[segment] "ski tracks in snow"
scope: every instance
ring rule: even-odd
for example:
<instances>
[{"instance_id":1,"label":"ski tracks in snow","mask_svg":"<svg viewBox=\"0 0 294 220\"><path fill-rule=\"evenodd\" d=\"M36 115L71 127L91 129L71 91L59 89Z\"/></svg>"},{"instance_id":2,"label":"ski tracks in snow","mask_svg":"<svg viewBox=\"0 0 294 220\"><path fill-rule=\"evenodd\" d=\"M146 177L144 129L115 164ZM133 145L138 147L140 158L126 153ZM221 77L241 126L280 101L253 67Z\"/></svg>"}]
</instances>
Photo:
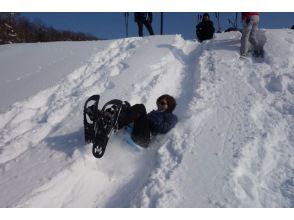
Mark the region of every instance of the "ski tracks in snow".
<instances>
[{"instance_id":1,"label":"ski tracks in snow","mask_svg":"<svg viewBox=\"0 0 294 220\"><path fill-rule=\"evenodd\" d=\"M265 63L240 63L239 58L240 35L222 34L221 37L200 44L192 41L185 41L179 36L156 40L157 44L153 44L152 38L132 38L113 41L84 65L72 73L56 86L43 91L24 102L14 104L10 110L0 116L1 131L0 136L0 189L6 189L0 192L0 207L143 207L274 207L278 206L293 207L293 154L289 154L293 145L293 87L293 63L291 59L281 61L279 57L266 56ZM136 152L132 149L128 149L122 141L123 134L119 133L111 138L104 157L99 160L92 157L90 146L84 144L83 131L81 120L83 104L87 97L93 94L101 94L101 103L117 97L135 103L145 103L148 112L154 108L156 99L166 93L176 96L178 104L175 112L180 119L174 130L163 136L158 136L148 149ZM274 54L280 44L293 42L290 31L288 36L275 45L266 46L266 52ZM158 53L146 60L144 52L151 54L154 46ZM133 63L140 67L138 74L133 74ZM288 48L289 58L294 51L293 46ZM165 43L167 39L173 43Z\"/></svg>"},{"instance_id":2,"label":"ski tracks in snow","mask_svg":"<svg viewBox=\"0 0 294 220\"><path fill-rule=\"evenodd\" d=\"M289 31L289 36L276 42L269 33L262 32L270 42L275 42L275 45L265 45L266 55L263 63L258 58L248 63L240 63L238 50L239 36L230 40L218 38L208 43L199 60L201 84L197 92L200 97L196 109L201 107L201 103L211 107L202 121L205 127L196 140L197 144L193 151L198 156L186 155L197 160L187 165L200 168L198 180L191 180L191 184L187 184L190 188L195 187L206 192L213 192L204 196L196 189L182 189L189 194L195 193L199 198L192 204L185 204L185 197L182 201L184 207L190 206L237 207L293 207L294 174L293 169L294 164L292 151L293 139L293 61L290 57L294 49L293 41L289 41L294 34ZM293 42L286 52L288 59L280 60L282 56L276 56L279 47L286 48L289 42ZM186 168L184 172L192 172ZM201 128L195 127L196 131ZM222 158L227 158L224 162Z\"/></svg>"},{"instance_id":3,"label":"ski tracks in snow","mask_svg":"<svg viewBox=\"0 0 294 220\"><path fill-rule=\"evenodd\" d=\"M204 43L202 51L198 56L197 66L195 74L197 75L200 83L198 87L194 87L193 99L189 104L189 111L192 116L190 120L185 121L188 126L184 131L192 131L188 136L188 152L180 170L178 176L186 176L185 182L180 184L179 187L182 191L182 198L178 200L176 206L189 207L223 207L236 205L236 199L230 185L230 179L231 167L238 154L239 149L245 142L246 135L250 133L251 125L247 123L248 109L250 106L250 92L248 88L242 84L238 75L239 69L235 67L236 73L232 70L233 66L238 55L234 50L238 42L236 39L214 39L214 40ZM202 193L207 191L207 195ZM194 122L200 122L196 125Z\"/></svg>"},{"instance_id":4,"label":"ski tracks in snow","mask_svg":"<svg viewBox=\"0 0 294 220\"><path fill-rule=\"evenodd\" d=\"M158 88L152 89L151 93L157 94L153 100L163 93L175 94L177 100L178 100L176 113L178 116L180 121L177 126L177 131L173 130L163 137L159 136L159 143L157 142L152 146L150 150L156 150L156 159L147 181L142 189L138 192L136 196L131 202L131 207L174 207L177 200L180 196L174 186L175 182L177 182L176 171L181 165L184 154L187 150L189 134L187 134L181 128L187 120L186 113L193 94L198 82L197 78L197 74L194 74L196 66L195 63L196 58L199 53L197 49L198 43L183 40L180 36L177 36L173 45L162 45L162 47L167 47L170 51L170 55L162 59L164 61L169 60L169 62L164 65L164 72L161 72L161 81L158 85ZM157 66L163 66L162 63ZM170 89L176 89L173 91Z\"/></svg>"},{"instance_id":5,"label":"ski tracks in snow","mask_svg":"<svg viewBox=\"0 0 294 220\"><path fill-rule=\"evenodd\" d=\"M210 104L218 101L217 94L222 85L223 81L216 72L217 66L220 61L214 59L214 52L206 48L212 47L210 42L206 42L202 44L178 38L170 49L172 56L173 64L178 63L177 71L173 71L171 76L169 72L169 77L178 77L177 86L182 89L175 92L178 105L175 112L180 118L175 130L170 131L165 137L159 137L163 143L156 146L156 160L154 166L146 183L136 196L131 203L131 207L184 207L217 206L217 204L209 204L211 201L210 195L203 195L203 191L208 192L212 192L219 183L219 179L223 177L223 173L222 168L228 168L224 166L218 168L205 170L206 166L219 166L219 164L214 162L216 155L220 158L225 146L220 149L216 147L212 148L206 143L210 140L204 140L205 137L211 137L206 132L214 129L210 120L215 120L213 116L214 109L209 108ZM196 176L194 172L199 172L198 179L192 179ZM217 172L221 172L220 177L215 179ZM216 132L219 136L220 129ZM229 129L229 125L224 128ZM229 162L225 165L229 167ZM189 176L189 172L194 173ZM220 122L217 126L221 127ZM216 183L213 179L218 180ZM196 198L195 202L192 198Z\"/></svg>"},{"instance_id":6,"label":"ski tracks in snow","mask_svg":"<svg viewBox=\"0 0 294 220\"><path fill-rule=\"evenodd\" d=\"M14 156L17 160L8 161L3 166L7 167L2 176L7 178L6 184L11 184L11 178L7 172L16 173L20 165L28 163L26 153L33 159L38 158L33 164L38 165L41 160L44 167L40 166L34 171L25 166L26 171L31 174L30 186L24 185L22 193L17 192L8 192L6 203L0 205L7 206L34 207L128 207L133 205L132 200L140 195L142 187L144 192L146 183L150 178L154 169L153 159L156 149L149 150L140 155L119 147L122 146L119 134L111 139L105 156L100 161L93 158L88 147L83 144L83 129L76 130L81 119L83 102L90 95L97 93L101 94L103 99L119 98L123 97L127 100L145 102L147 107L154 106L156 98L163 93L177 94L179 89L178 82L183 77L183 73L179 71L182 65L179 61L176 65L173 53L168 53L161 58L158 64L146 68L147 74L139 74L134 77L143 77L142 84L137 85L131 84L132 80L125 80L128 69L123 60L132 55L138 45L147 47L150 42L148 38L139 42L140 38L116 41L94 58L85 66L71 74L58 88L52 88L52 95L44 96L48 93L47 89L41 97L53 104L47 108L61 106L59 111L43 110L53 116L49 134L45 134L38 147L42 150L26 150L20 157ZM163 42L159 47L168 52L168 47ZM48 124L48 115L42 116L44 123ZM16 184L25 177L17 174L18 181L14 181ZM129 91L130 86L134 88L136 93ZM150 194L150 199L154 200L156 196ZM155 188L147 184L147 189ZM174 86L169 82L172 77ZM35 172L39 175L34 176L31 172ZM39 172L41 168L46 172ZM50 172L46 173L47 166ZM66 108L67 101L70 106ZM113 158L118 154L122 156ZM18 162L23 159L23 163ZM183 39L179 38L176 42Z\"/></svg>"},{"instance_id":7,"label":"ski tracks in snow","mask_svg":"<svg viewBox=\"0 0 294 220\"><path fill-rule=\"evenodd\" d=\"M242 156L235 171L234 176L236 194L244 207L294 207L294 199L293 195L294 189L294 172L293 174L294 162L293 145L294 123L293 119L294 113L293 108L294 104L293 99L293 90L294 80L293 76L294 64L291 57L294 51L294 42L289 40L293 38L293 33L289 31L288 36L284 39L271 40L272 35L268 33L266 37L275 44L265 46L266 53L265 62L260 63L258 60L244 66L243 77L248 83L255 93L255 102L251 108L250 115L255 125L256 129L254 136L242 149ZM288 49L283 51L283 56L276 56L280 47ZM291 43L290 47L285 45Z\"/></svg>"},{"instance_id":8,"label":"ski tracks in snow","mask_svg":"<svg viewBox=\"0 0 294 220\"><path fill-rule=\"evenodd\" d=\"M1 197L1 207L9 207L16 204L19 199L25 199L28 193L34 189L42 185L71 164L76 160L84 160L84 158L78 159L78 154L75 150L82 152L86 150L83 141L83 131L80 125L84 102L88 96L94 93L100 94L111 86L111 78L119 74L120 70L124 68L123 61L125 58L132 54L132 48L136 47L137 38L119 40L112 43L104 50L100 52L95 56L85 65L70 74L56 86L42 91L35 96L23 102L14 104L10 110L0 116L1 131L0 135L1 189L8 188L12 190L0 191Z\"/></svg>"}]
</instances>

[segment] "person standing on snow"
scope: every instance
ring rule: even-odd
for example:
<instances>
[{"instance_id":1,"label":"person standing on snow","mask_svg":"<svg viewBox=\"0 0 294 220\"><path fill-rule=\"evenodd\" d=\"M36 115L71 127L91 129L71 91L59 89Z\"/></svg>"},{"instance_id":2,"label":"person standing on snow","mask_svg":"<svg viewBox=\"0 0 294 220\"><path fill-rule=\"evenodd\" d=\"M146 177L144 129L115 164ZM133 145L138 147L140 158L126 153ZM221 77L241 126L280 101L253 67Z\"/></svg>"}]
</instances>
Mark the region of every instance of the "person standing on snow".
<instances>
[{"instance_id":1,"label":"person standing on snow","mask_svg":"<svg viewBox=\"0 0 294 220\"><path fill-rule=\"evenodd\" d=\"M152 13L150 12L135 12L134 17L135 15L135 22L137 23L138 27L138 33L141 38L143 35L143 25L145 25L147 29L148 30L150 35L154 35L154 32L151 25L152 21Z\"/></svg>"},{"instance_id":2,"label":"person standing on snow","mask_svg":"<svg viewBox=\"0 0 294 220\"><path fill-rule=\"evenodd\" d=\"M208 13L204 13L202 17L202 21L196 26L196 34L199 41L201 42L205 40L208 40L213 38L213 35L215 31L215 29L212 21L211 21Z\"/></svg>"},{"instance_id":3,"label":"person standing on snow","mask_svg":"<svg viewBox=\"0 0 294 220\"><path fill-rule=\"evenodd\" d=\"M250 44L251 43L253 47L253 55L256 56L263 56L263 50L260 45L256 37L256 35L259 23L260 18L259 17L259 13L257 12L243 12L242 15L243 28L241 40L241 45L240 52L241 58L245 58L248 57L248 52Z\"/></svg>"}]
</instances>

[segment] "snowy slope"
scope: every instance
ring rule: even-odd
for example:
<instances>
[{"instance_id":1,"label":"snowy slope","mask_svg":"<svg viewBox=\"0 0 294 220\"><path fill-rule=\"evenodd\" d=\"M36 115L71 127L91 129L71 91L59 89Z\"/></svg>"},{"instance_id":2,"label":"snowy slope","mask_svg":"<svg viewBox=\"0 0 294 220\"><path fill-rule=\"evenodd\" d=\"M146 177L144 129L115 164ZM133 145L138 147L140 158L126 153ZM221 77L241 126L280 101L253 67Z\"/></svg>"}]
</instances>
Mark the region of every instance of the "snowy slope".
<instances>
[{"instance_id":1,"label":"snowy slope","mask_svg":"<svg viewBox=\"0 0 294 220\"><path fill-rule=\"evenodd\" d=\"M240 33L225 33L216 35L215 39L202 43L183 39L180 35L141 37L99 42L26 44L0 46L1 83L0 146L0 207L294 207L294 97L294 32L290 30L262 30L258 36L265 44L266 57L263 62L255 59L245 63L239 60ZM175 111L179 119L177 126L166 135L156 137L148 150L134 149L123 141L123 132L118 132L111 138L103 158L97 159L91 155L91 145L84 144L82 119L83 103L92 94L101 94L100 105L113 98L128 100L131 104L144 103L149 112L155 107L156 98L166 92L176 97L178 105Z\"/></svg>"},{"instance_id":2,"label":"snowy slope","mask_svg":"<svg viewBox=\"0 0 294 220\"><path fill-rule=\"evenodd\" d=\"M3 45L0 48L0 61L1 71L0 94L1 105L0 108L0 112L3 112L11 104L17 101L20 101L33 95L47 87L55 85L63 77L86 63L93 54L104 48L104 45L109 43L107 40L97 45L96 42L91 43L87 42L80 42L79 44L71 42L63 42L62 44L53 42L44 44L43 43L31 44Z\"/></svg>"}]
</instances>

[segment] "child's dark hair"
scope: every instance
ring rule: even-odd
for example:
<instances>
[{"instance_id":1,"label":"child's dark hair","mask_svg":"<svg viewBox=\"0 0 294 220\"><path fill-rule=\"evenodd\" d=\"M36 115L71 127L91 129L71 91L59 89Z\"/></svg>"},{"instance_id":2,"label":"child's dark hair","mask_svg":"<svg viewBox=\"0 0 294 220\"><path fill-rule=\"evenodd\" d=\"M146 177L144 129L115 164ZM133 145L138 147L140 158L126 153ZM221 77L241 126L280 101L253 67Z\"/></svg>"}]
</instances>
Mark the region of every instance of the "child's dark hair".
<instances>
[{"instance_id":1,"label":"child's dark hair","mask_svg":"<svg viewBox=\"0 0 294 220\"><path fill-rule=\"evenodd\" d=\"M166 100L168 107L169 108L165 111L172 113L170 112L173 112L176 106L176 102L175 98L167 94L165 94L161 96L157 99L157 104L160 100L164 100L162 99Z\"/></svg>"}]
</instances>

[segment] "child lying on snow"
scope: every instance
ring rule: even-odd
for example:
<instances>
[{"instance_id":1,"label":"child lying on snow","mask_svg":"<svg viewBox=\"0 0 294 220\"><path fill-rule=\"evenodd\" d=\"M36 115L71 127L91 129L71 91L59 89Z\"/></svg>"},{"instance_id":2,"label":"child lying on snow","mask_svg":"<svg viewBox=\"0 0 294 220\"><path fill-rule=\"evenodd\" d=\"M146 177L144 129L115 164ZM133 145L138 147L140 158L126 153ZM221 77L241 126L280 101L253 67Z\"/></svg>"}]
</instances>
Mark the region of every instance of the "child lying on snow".
<instances>
[{"instance_id":1,"label":"child lying on snow","mask_svg":"<svg viewBox=\"0 0 294 220\"><path fill-rule=\"evenodd\" d=\"M151 135L162 134L166 133L172 129L176 124L178 120L176 115L172 113L176 106L176 100L171 96L166 94L159 97L156 102L157 106L157 110L154 110L147 114L146 109L144 104L136 104L132 106L128 105L122 109L118 121L118 128L120 129L132 123L134 124L133 129L131 136L134 142L142 147L147 148L150 141Z\"/></svg>"}]
</instances>

